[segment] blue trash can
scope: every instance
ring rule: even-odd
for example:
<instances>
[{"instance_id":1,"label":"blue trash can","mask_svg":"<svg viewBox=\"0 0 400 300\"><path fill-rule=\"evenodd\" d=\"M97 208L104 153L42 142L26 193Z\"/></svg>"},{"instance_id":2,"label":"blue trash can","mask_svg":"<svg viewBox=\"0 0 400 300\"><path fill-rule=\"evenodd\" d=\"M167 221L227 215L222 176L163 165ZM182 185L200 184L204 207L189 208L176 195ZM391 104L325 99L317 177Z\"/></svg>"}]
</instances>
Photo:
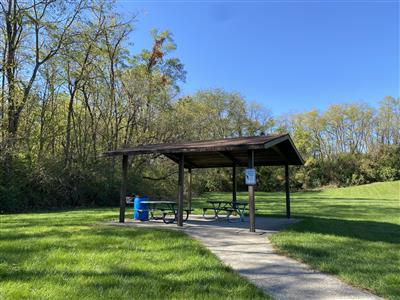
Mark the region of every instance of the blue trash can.
<instances>
[{"instance_id":1,"label":"blue trash can","mask_svg":"<svg viewBox=\"0 0 400 300\"><path fill-rule=\"evenodd\" d=\"M144 204L140 202L144 201L148 201L148 197L146 196L135 196L134 201L134 219L137 220L145 221L149 220L148 204ZM139 210L142 210L140 213Z\"/></svg>"}]
</instances>

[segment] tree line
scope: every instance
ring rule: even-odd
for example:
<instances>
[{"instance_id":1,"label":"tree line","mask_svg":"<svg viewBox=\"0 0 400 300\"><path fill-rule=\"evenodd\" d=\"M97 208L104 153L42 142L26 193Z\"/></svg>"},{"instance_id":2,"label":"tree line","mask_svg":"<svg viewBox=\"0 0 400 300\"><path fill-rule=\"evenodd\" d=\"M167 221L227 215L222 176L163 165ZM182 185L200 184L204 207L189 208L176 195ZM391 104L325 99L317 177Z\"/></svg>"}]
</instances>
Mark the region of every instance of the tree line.
<instances>
[{"instance_id":1,"label":"tree line","mask_svg":"<svg viewBox=\"0 0 400 300\"><path fill-rule=\"evenodd\" d=\"M0 0L1 57L0 118L0 212L96 205L112 205L117 203L120 173L120 160L102 158L102 152L130 145L183 141L289 132L306 161L305 167L292 168L293 189L316 188L326 185L347 185L378 181L400 179L399 127L400 100L389 96L382 99L377 108L361 103L332 105L324 113L316 110L304 113L276 116L262 105L248 102L241 94L220 89L200 90L193 94L182 96L180 86L184 83L186 74L183 63L174 54L176 45L170 32L152 30L152 47L132 54L130 48L137 16L125 16L117 13L113 2L98 0ZM176 166L165 158L156 156L131 158L130 184L129 191L161 196L175 194ZM200 170L194 174L195 191L230 190L230 171L222 170ZM259 189L270 191L282 189L283 171L276 167L264 167L259 170Z\"/></svg>"}]
</instances>

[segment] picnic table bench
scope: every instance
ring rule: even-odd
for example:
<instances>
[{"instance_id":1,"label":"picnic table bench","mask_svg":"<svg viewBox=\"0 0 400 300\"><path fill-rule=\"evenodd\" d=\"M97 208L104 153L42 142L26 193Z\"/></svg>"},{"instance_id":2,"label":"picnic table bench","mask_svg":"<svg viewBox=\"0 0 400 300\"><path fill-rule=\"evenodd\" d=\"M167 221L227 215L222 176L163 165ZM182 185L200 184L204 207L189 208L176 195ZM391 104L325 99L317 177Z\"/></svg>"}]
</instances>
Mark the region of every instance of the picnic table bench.
<instances>
[{"instance_id":1,"label":"picnic table bench","mask_svg":"<svg viewBox=\"0 0 400 300\"><path fill-rule=\"evenodd\" d=\"M213 210L214 214L213 219L219 219L219 213L224 210L227 214L227 218L228 222L234 222L232 218L232 216L238 214L240 218L238 219L243 222L244 220L244 213L248 204L247 202L235 202L229 201L209 200L211 201L207 201L207 203L211 204L211 207L204 207L203 210L203 216L204 218L208 218L206 215L206 211L209 210Z\"/></svg>"}]
</instances>

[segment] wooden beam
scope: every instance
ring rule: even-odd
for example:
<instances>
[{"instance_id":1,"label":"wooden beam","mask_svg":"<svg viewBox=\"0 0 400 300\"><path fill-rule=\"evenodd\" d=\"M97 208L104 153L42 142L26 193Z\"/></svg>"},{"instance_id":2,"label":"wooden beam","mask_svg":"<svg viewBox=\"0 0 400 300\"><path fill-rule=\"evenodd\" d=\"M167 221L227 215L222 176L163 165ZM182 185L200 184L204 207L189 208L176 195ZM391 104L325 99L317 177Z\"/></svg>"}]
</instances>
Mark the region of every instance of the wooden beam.
<instances>
[{"instance_id":1,"label":"wooden beam","mask_svg":"<svg viewBox=\"0 0 400 300\"><path fill-rule=\"evenodd\" d=\"M290 204L290 190L289 173L289 167L287 163L285 166L285 181L286 199L286 217L289 218L291 217Z\"/></svg>"},{"instance_id":2,"label":"wooden beam","mask_svg":"<svg viewBox=\"0 0 400 300\"><path fill-rule=\"evenodd\" d=\"M123 155L122 162L122 178L120 192L120 204L119 221L120 223L124 223L125 219L125 213L126 199L127 183L128 163L128 155Z\"/></svg>"},{"instance_id":3,"label":"wooden beam","mask_svg":"<svg viewBox=\"0 0 400 300\"><path fill-rule=\"evenodd\" d=\"M191 143L183 144L152 144L139 146L131 148L127 148L104 152L103 156L137 155L148 154L173 154L182 153L186 154L204 152L232 151L245 151L251 149L264 149L264 141L260 141L259 143L250 143L250 144L243 140L240 144L229 145L229 144L223 145L222 146L220 142L219 145L201 145L196 147L196 144L200 143L204 143L206 141L199 141ZM248 139L261 138L259 137L249 137ZM228 143L230 139L226 139ZM216 141L221 141L219 140L213 140Z\"/></svg>"},{"instance_id":4,"label":"wooden beam","mask_svg":"<svg viewBox=\"0 0 400 300\"><path fill-rule=\"evenodd\" d=\"M186 165L187 163L187 168L197 168L198 166L186 157L185 160Z\"/></svg>"},{"instance_id":5,"label":"wooden beam","mask_svg":"<svg viewBox=\"0 0 400 300\"><path fill-rule=\"evenodd\" d=\"M188 208L191 209L192 205L192 168L189 168L188 171L189 175L188 192Z\"/></svg>"},{"instance_id":6,"label":"wooden beam","mask_svg":"<svg viewBox=\"0 0 400 300\"><path fill-rule=\"evenodd\" d=\"M183 226L183 219L184 191L184 155L180 153L179 162L179 168L178 187L178 205L177 222L177 226Z\"/></svg>"},{"instance_id":7,"label":"wooden beam","mask_svg":"<svg viewBox=\"0 0 400 300\"><path fill-rule=\"evenodd\" d=\"M173 155L167 154L169 155L165 154L165 156L173 161L178 164L179 164L179 158Z\"/></svg>"},{"instance_id":8,"label":"wooden beam","mask_svg":"<svg viewBox=\"0 0 400 300\"><path fill-rule=\"evenodd\" d=\"M175 155L171 154L163 154L167 157L176 163L179 164L179 163L180 157L179 159L180 154ZM185 158L185 167L188 168L198 168L198 166L192 162Z\"/></svg>"},{"instance_id":9,"label":"wooden beam","mask_svg":"<svg viewBox=\"0 0 400 300\"><path fill-rule=\"evenodd\" d=\"M287 134L282 136L281 136L265 143L264 146L265 149L271 148L272 147L289 139L289 135Z\"/></svg>"},{"instance_id":10,"label":"wooden beam","mask_svg":"<svg viewBox=\"0 0 400 300\"><path fill-rule=\"evenodd\" d=\"M233 164L232 171L232 197L233 207L236 208L237 198L237 189L236 172L236 164Z\"/></svg>"},{"instance_id":11,"label":"wooden beam","mask_svg":"<svg viewBox=\"0 0 400 300\"><path fill-rule=\"evenodd\" d=\"M220 151L216 153L220 154L219 155L229 160L233 163L237 165L240 165L240 161L237 160L231 153L224 151Z\"/></svg>"},{"instance_id":12,"label":"wooden beam","mask_svg":"<svg viewBox=\"0 0 400 300\"><path fill-rule=\"evenodd\" d=\"M248 185L249 203L249 228L250 232L255 232L255 201L254 188L256 187ZM254 168L254 150L249 150L248 153L248 168Z\"/></svg>"},{"instance_id":13,"label":"wooden beam","mask_svg":"<svg viewBox=\"0 0 400 300\"><path fill-rule=\"evenodd\" d=\"M273 151L279 155L283 161L288 161L287 156L286 158L286 154L285 156L284 154L276 145L272 147Z\"/></svg>"}]
</instances>

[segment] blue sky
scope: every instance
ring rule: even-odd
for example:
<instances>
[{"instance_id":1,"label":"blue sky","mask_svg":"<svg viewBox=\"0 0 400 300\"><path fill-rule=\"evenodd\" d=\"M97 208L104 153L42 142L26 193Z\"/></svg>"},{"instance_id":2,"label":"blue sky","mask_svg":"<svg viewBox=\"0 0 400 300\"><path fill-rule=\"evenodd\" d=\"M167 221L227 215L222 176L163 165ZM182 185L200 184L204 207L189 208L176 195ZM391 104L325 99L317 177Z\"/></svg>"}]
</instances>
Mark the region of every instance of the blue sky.
<instances>
[{"instance_id":1,"label":"blue sky","mask_svg":"<svg viewBox=\"0 0 400 300\"><path fill-rule=\"evenodd\" d=\"M249 101L257 101L276 114L305 111L315 108L324 110L331 104L357 101L366 102L375 105L386 95L399 97L399 1L235 1L137 1L117 0L118 10L127 13L138 13L136 28L132 36L132 52L137 53L143 48L151 48L151 41L148 33L153 28L171 31L178 46L175 54L184 63L188 79L182 85L182 93L189 94L199 89L216 88L239 92Z\"/></svg>"}]
</instances>

